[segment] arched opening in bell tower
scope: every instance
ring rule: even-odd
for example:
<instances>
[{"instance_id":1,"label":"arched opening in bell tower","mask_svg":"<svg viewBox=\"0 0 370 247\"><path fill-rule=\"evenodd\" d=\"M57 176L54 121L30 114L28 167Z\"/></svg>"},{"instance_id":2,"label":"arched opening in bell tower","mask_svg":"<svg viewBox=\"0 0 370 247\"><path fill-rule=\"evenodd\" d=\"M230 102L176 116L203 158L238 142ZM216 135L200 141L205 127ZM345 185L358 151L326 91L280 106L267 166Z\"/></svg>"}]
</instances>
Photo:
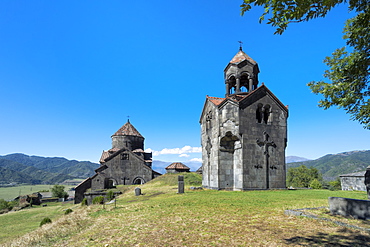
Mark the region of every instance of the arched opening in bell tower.
<instances>
[{"instance_id":1,"label":"arched opening in bell tower","mask_svg":"<svg viewBox=\"0 0 370 247\"><path fill-rule=\"evenodd\" d=\"M228 80L227 82L228 86L228 92L226 93L230 94L234 94L236 91L236 80L235 76L231 76Z\"/></svg>"},{"instance_id":2,"label":"arched opening in bell tower","mask_svg":"<svg viewBox=\"0 0 370 247\"><path fill-rule=\"evenodd\" d=\"M252 91L249 88L249 78L248 74L243 74L242 76L241 74L240 81L240 92L247 92Z\"/></svg>"}]
</instances>

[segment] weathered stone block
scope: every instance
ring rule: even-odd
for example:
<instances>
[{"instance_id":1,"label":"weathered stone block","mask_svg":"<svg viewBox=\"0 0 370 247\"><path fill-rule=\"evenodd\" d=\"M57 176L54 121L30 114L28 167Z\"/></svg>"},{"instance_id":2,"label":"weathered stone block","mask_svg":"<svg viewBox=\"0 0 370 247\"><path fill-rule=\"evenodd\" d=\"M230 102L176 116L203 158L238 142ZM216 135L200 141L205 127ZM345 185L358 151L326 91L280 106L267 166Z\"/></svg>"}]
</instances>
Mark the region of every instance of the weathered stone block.
<instances>
[{"instance_id":1,"label":"weathered stone block","mask_svg":"<svg viewBox=\"0 0 370 247\"><path fill-rule=\"evenodd\" d=\"M362 200L345 198L335 197L329 197L328 202L329 200L329 205L330 211L332 214L336 214L348 217L349 216L359 219L370 219L370 201L368 200Z\"/></svg>"}]
</instances>

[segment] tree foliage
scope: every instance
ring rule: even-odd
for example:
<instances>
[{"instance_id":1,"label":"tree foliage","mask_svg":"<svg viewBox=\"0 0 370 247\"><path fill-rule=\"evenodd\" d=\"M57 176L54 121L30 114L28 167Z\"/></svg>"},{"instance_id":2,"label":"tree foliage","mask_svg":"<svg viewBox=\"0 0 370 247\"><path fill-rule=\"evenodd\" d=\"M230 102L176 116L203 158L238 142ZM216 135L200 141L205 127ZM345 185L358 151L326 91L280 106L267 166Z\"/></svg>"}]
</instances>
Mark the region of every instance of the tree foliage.
<instances>
[{"instance_id":1,"label":"tree foliage","mask_svg":"<svg viewBox=\"0 0 370 247\"><path fill-rule=\"evenodd\" d=\"M319 180L318 182L318 179L314 179L310 182L310 186L309 187L313 189L322 189L322 184Z\"/></svg>"},{"instance_id":2,"label":"tree foliage","mask_svg":"<svg viewBox=\"0 0 370 247\"><path fill-rule=\"evenodd\" d=\"M259 19L260 23L268 17L267 23L277 28L275 34L282 34L287 28L290 23L305 22L315 18L324 17L333 8L340 4L348 4L349 11L356 12L356 16L347 20L344 29L344 38L349 49L345 47L339 48L334 51L330 57L326 57L324 63L330 68L324 72L324 78L328 79L330 83L323 80L317 82L313 81L308 84L313 93L322 95L325 98L319 101L319 106L325 109L334 106L342 108L350 115L352 120L359 121L366 129L370 129L370 85L369 81L370 63L370 2L367 0L244 0L241 6L242 16L253 7L251 5L264 7L264 12Z\"/></svg>"},{"instance_id":3,"label":"tree foliage","mask_svg":"<svg viewBox=\"0 0 370 247\"><path fill-rule=\"evenodd\" d=\"M65 188L63 185L54 185L51 190L52 192L52 196L55 197L62 198L66 198L64 199L68 198L68 193L64 191L64 187Z\"/></svg>"},{"instance_id":4,"label":"tree foliage","mask_svg":"<svg viewBox=\"0 0 370 247\"><path fill-rule=\"evenodd\" d=\"M341 183L340 178L335 179L337 180L331 181L329 183L329 189L332 190L341 190Z\"/></svg>"},{"instance_id":5,"label":"tree foliage","mask_svg":"<svg viewBox=\"0 0 370 247\"><path fill-rule=\"evenodd\" d=\"M313 167L309 168L303 165L300 166L295 168L290 168L288 169L287 178L287 184L288 186L306 188L310 187L311 184L313 180L317 180L320 184L321 185L323 178L322 180L322 175L317 169Z\"/></svg>"}]
</instances>

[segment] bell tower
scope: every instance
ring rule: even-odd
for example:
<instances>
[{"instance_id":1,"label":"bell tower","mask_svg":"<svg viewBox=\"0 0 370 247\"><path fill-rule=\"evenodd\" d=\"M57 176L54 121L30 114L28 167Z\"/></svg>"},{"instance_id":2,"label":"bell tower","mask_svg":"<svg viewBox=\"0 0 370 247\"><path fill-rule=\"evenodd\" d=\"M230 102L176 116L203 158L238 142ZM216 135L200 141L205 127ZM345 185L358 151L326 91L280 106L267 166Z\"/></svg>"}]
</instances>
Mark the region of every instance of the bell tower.
<instances>
[{"instance_id":1,"label":"bell tower","mask_svg":"<svg viewBox=\"0 0 370 247\"><path fill-rule=\"evenodd\" d=\"M259 68L257 63L243 51L241 46L240 49L227 65L224 71L224 80L226 87L226 94L224 98L207 96L200 119L201 129L202 157L202 187L211 189L240 190L281 189L286 188L286 175L285 152L287 141L287 127L288 109L264 84L258 85Z\"/></svg>"},{"instance_id":2,"label":"bell tower","mask_svg":"<svg viewBox=\"0 0 370 247\"><path fill-rule=\"evenodd\" d=\"M258 87L258 75L259 71L258 64L242 50L241 46L238 52L232 59L229 63L224 70L224 77L226 88L226 92L225 97L234 94L245 94L250 92L254 90Z\"/></svg>"}]
</instances>

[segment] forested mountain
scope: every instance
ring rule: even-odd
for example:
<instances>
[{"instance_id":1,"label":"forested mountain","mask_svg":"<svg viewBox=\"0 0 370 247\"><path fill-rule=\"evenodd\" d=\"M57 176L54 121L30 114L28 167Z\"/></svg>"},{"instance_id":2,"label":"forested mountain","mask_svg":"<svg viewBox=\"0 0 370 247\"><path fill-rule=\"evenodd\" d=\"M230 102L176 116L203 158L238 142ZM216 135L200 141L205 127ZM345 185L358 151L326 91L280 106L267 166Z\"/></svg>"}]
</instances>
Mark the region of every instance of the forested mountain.
<instances>
[{"instance_id":1,"label":"forested mountain","mask_svg":"<svg viewBox=\"0 0 370 247\"><path fill-rule=\"evenodd\" d=\"M337 154L329 154L322 157L318 159L300 162L296 162L287 164L287 170L291 167L297 167L301 165L304 165L308 167L313 167L318 169L322 173L325 180L332 180L336 179L339 175L357 172L361 171L365 171L368 166L370 166L370 150L364 150L362 151L355 151L345 152Z\"/></svg>"},{"instance_id":2,"label":"forested mountain","mask_svg":"<svg viewBox=\"0 0 370 247\"><path fill-rule=\"evenodd\" d=\"M80 178L84 179L95 174L95 169L99 167L99 164L86 161L81 162L58 157L54 158L34 156L30 156L18 153L0 156L0 184L6 184L14 182L18 183L41 184L53 184L60 183L67 179ZM366 166L370 166L370 149L363 151L355 151L326 155L318 159L291 163L287 163L287 169L304 165L308 167L316 167L323 175L324 179L329 180L335 180L339 175L366 170ZM165 173L165 169L171 162L153 161L153 169L161 173ZM202 163L189 163L183 162L195 171ZM305 159L300 157L292 157L295 159Z\"/></svg>"},{"instance_id":3,"label":"forested mountain","mask_svg":"<svg viewBox=\"0 0 370 247\"><path fill-rule=\"evenodd\" d=\"M18 154L11 154L3 156L0 156L0 184L5 184L13 182L20 183L43 184L54 184L63 182L64 180L76 178L86 178L95 174L94 170L99 167L99 164L86 161L81 162L74 160L68 160L64 158L55 157L55 158L32 156L16 153Z\"/></svg>"}]
</instances>

